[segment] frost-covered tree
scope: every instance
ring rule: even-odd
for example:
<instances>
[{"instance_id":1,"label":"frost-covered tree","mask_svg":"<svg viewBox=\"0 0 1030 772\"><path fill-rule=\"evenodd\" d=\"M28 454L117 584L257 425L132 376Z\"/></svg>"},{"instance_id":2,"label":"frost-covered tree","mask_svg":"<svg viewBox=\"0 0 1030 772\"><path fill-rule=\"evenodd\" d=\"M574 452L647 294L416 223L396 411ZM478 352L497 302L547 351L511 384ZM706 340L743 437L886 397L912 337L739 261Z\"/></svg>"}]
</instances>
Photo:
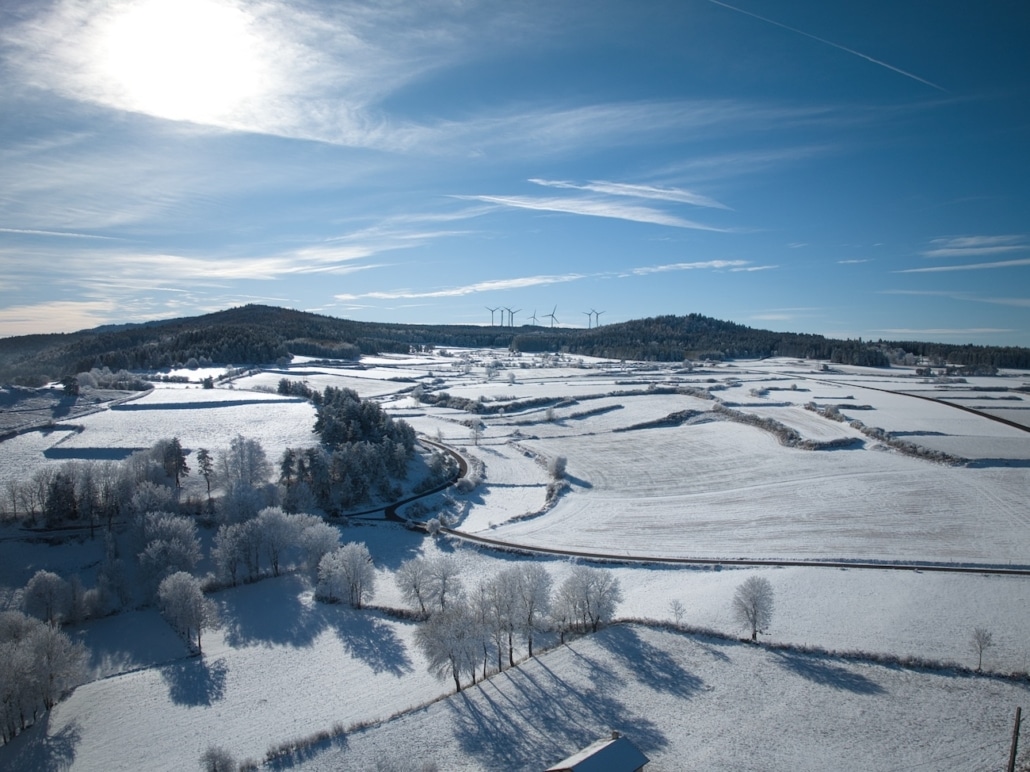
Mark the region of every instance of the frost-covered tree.
<instances>
[{"instance_id":1,"label":"frost-covered tree","mask_svg":"<svg viewBox=\"0 0 1030 772\"><path fill-rule=\"evenodd\" d=\"M751 640L756 641L758 632L764 632L770 623L772 617L774 604L773 587L767 578L756 576L751 576L737 588L732 603L732 609L734 617L740 624L750 630Z\"/></svg>"},{"instance_id":2,"label":"frost-covered tree","mask_svg":"<svg viewBox=\"0 0 1030 772\"><path fill-rule=\"evenodd\" d=\"M40 569L30 579L26 585L23 595L23 606L26 613L50 624L58 624L69 616L71 609L71 590L68 582L55 573Z\"/></svg>"},{"instance_id":3,"label":"frost-covered tree","mask_svg":"<svg viewBox=\"0 0 1030 772\"><path fill-rule=\"evenodd\" d=\"M484 618L492 635L498 646L498 669L501 668L501 653L506 652L509 666L514 666L514 638L519 625L519 593L517 571L517 567L510 567L501 571L485 584L483 595L487 604L487 609Z\"/></svg>"},{"instance_id":4,"label":"frost-covered tree","mask_svg":"<svg viewBox=\"0 0 1030 772\"><path fill-rule=\"evenodd\" d=\"M453 679L457 692L462 690L461 675L468 672L474 684L476 667L482 646L483 633L469 604L461 600L455 600L446 607L432 614L416 631L415 640L428 662L429 669L442 679L449 677Z\"/></svg>"},{"instance_id":5,"label":"frost-covered tree","mask_svg":"<svg viewBox=\"0 0 1030 772\"><path fill-rule=\"evenodd\" d=\"M298 541L298 545L304 557L304 563L313 574L317 574L318 567L323 557L340 547L340 533L339 529L313 517L314 522L309 522L302 528Z\"/></svg>"},{"instance_id":6,"label":"frost-covered tree","mask_svg":"<svg viewBox=\"0 0 1030 772\"><path fill-rule=\"evenodd\" d=\"M567 458L562 455L557 455L549 459L548 464L548 472L552 479L557 480L565 479L567 465Z\"/></svg>"},{"instance_id":7,"label":"frost-covered tree","mask_svg":"<svg viewBox=\"0 0 1030 772\"><path fill-rule=\"evenodd\" d=\"M206 772L237 772L239 767L233 755L227 750L219 746L209 746L201 756L200 761L202 769Z\"/></svg>"},{"instance_id":8,"label":"frost-covered tree","mask_svg":"<svg viewBox=\"0 0 1030 772\"><path fill-rule=\"evenodd\" d=\"M144 545L138 556L142 577L148 584L151 592L157 588L163 578L178 571L192 572L201 558L201 550L195 522L187 517L164 512L149 512L135 519L135 539Z\"/></svg>"},{"instance_id":9,"label":"frost-covered tree","mask_svg":"<svg viewBox=\"0 0 1030 772\"><path fill-rule=\"evenodd\" d=\"M245 523L222 524L216 533L212 550L212 558L218 570L220 576L235 586L240 577L242 567L246 564L250 524Z\"/></svg>"},{"instance_id":10,"label":"frost-covered tree","mask_svg":"<svg viewBox=\"0 0 1030 772\"><path fill-rule=\"evenodd\" d=\"M203 630L212 626L215 616L213 604L205 598L198 579L190 574L181 571L172 574L163 579L158 590L158 601L162 613L174 629L183 636L189 645L193 645L193 637L195 634L197 651L202 651L201 638Z\"/></svg>"},{"instance_id":11,"label":"frost-covered tree","mask_svg":"<svg viewBox=\"0 0 1030 772\"><path fill-rule=\"evenodd\" d=\"M256 528L259 533L263 550L269 561L274 576L278 576L280 572L280 565L285 552L297 542L299 535L299 522L295 516L289 515L278 507L268 507L260 511L256 519Z\"/></svg>"},{"instance_id":12,"label":"frost-covered tree","mask_svg":"<svg viewBox=\"0 0 1030 772\"><path fill-rule=\"evenodd\" d=\"M171 488L151 481L144 481L136 486L132 495L130 507L132 512L139 515L151 512L174 512L176 508L175 493Z\"/></svg>"},{"instance_id":13,"label":"frost-covered tree","mask_svg":"<svg viewBox=\"0 0 1030 772\"><path fill-rule=\"evenodd\" d=\"M41 709L50 709L63 694L81 680L88 654L82 643L75 643L57 627L15 611L0 612L0 735L6 744L36 719Z\"/></svg>"},{"instance_id":14,"label":"frost-covered tree","mask_svg":"<svg viewBox=\"0 0 1030 772\"><path fill-rule=\"evenodd\" d=\"M365 543L350 542L324 556L318 566L319 595L330 601L342 599L355 608L359 608L373 596L375 585L375 572L371 556Z\"/></svg>"},{"instance_id":15,"label":"frost-covered tree","mask_svg":"<svg viewBox=\"0 0 1030 772\"><path fill-rule=\"evenodd\" d=\"M425 615L429 612L427 605L430 601L429 574L429 565L426 559L418 557L402 562L395 575L395 581L403 599L417 610L419 614Z\"/></svg>"},{"instance_id":16,"label":"frost-covered tree","mask_svg":"<svg viewBox=\"0 0 1030 772\"><path fill-rule=\"evenodd\" d=\"M515 631L525 639L529 657L533 656L533 636L543 628L550 612L551 600L552 577L545 567L535 562L520 563L514 570L515 612L513 620Z\"/></svg>"},{"instance_id":17,"label":"frost-covered tree","mask_svg":"<svg viewBox=\"0 0 1030 772\"><path fill-rule=\"evenodd\" d=\"M55 625L44 624L36 627L29 638L29 645L32 653L42 701L46 709L52 708L65 692L79 682L83 676L88 653L84 645L80 643L75 643Z\"/></svg>"},{"instance_id":18,"label":"frost-covered tree","mask_svg":"<svg viewBox=\"0 0 1030 772\"><path fill-rule=\"evenodd\" d=\"M109 530L105 536L105 555L97 574L96 587L86 592L86 603L91 616L102 616L112 612L128 603L131 598L130 588L126 577L124 563L120 557L117 541L113 533Z\"/></svg>"},{"instance_id":19,"label":"frost-covered tree","mask_svg":"<svg viewBox=\"0 0 1030 772\"><path fill-rule=\"evenodd\" d=\"M238 435L231 440L229 449L221 456L222 473L228 488L240 485L256 489L264 485L269 481L272 469L261 443L257 440Z\"/></svg>"},{"instance_id":20,"label":"frost-covered tree","mask_svg":"<svg viewBox=\"0 0 1030 772\"><path fill-rule=\"evenodd\" d=\"M622 599L621 586L617 578L607 571L577 564L557 590L552 615L562 633L571 630L596 632L601 626L612 620L617 605Z\"/></svg>"},{"instance_id":21,"label":"frost-covered tree","mask_svg":"<svg viewBox=\"0 0 1030 772\"><path fill-rule=\"evenodd\" d=\"M447 554L428 561L427 566L428 577L427 588L427 600L430 607L442 610L456 597L461 595L463 587L460 577L460 571L455 559Z\"/></svg>"}]
</instances>

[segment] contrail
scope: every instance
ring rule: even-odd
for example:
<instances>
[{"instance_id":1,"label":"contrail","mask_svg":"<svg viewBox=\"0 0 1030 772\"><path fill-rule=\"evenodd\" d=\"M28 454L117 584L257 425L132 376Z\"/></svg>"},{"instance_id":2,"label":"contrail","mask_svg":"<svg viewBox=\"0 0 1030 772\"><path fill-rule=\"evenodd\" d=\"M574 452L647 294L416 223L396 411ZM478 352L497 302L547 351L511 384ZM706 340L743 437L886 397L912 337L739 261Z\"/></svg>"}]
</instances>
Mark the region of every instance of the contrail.
<instances>
[{"instance_id":1,"label":"contrail","mask_svg":"<svg viewBox=\"0 0 1030 772\"><path fill-rule=\"evenodd\" d=\"M751 12L733 6L719 0L707 0L711 3L754 18L775 26L779 27L856 56L945 93L949 93L943 87L911 73L847 47Z\"/></svg>"}]
</instances>

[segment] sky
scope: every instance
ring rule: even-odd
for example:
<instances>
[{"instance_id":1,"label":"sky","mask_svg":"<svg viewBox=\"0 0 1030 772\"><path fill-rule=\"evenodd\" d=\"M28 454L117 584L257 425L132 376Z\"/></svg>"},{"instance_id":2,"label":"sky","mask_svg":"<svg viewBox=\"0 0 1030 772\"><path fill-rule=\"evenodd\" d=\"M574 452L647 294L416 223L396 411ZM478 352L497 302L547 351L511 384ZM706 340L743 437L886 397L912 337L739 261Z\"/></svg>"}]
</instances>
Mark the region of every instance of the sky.
<instances>
[{"instance_id":1,"label":"sky","mask_svg":"<svg viewBox=\"0 0 1030 772\"><path fill-rule=\"evenodd\" d=\"M584 327L658 315L698 313L758 328L852 338L1030 346L1030 9L1023 0L969 2L904 0L677 0L338 2L291 0L7 0L0 5L0 337L196 315L252 302L365 321L489 325L526 324Z\"/></svg>"}]
</instances>

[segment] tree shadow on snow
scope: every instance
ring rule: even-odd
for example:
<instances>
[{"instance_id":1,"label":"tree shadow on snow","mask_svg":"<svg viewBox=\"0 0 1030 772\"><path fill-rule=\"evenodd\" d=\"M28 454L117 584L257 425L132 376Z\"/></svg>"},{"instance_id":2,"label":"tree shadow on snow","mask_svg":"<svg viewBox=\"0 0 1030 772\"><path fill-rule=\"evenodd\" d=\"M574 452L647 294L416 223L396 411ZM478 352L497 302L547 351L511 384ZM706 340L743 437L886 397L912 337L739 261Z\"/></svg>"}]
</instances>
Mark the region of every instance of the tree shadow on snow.
<instances>
[{"instance_id":1,"label":"tree shadow on snow","mask_svg":"<svg viewBox=\"0 0 1030 772\"><path fill-rule=\"evenodd\" d=\"M969 468L1030 468L1030 459L988 458L982 458L969 461L964 465Z\"/></svg>"},{"instance_id":2,"label":"tree shadow on snow","mask_svg":"<svg viewBox=\"0 0 1030 772\"><path fill-rule=\"evenodd\" d=\"M559 677L537 660L512 668L458 694L447 703L454 715L454 733L464 752L473 757L486 768L538 768L608 735L616 727L645 752L659 750L667 745L667 739L654 722L644 716L636 715L631 708L615 697L615 684L588 680L589 686L579 687Z\"/></svg>"},{"instance_id":3,"label":"tree shadow on snow","mask_svg":"<svg viewBox=\"0 0 1030 772\"><path fill-rule=\"evenodd\" d=\"M314 611L304 580L296 576L284 576L240 587L222 594L220 612L226 642L233 647L252 645L284 645L298 647L310 647L327 624L322 615Z\"/></svg>"},{"instance_id":4,"label":"tree shadow on snow","mask_svg":"<svg viewBox=\"0 0 1030 772\"><path fill-rule=\"evenodd\" d=\"M388 673L400 677L413 671L413 667L404 644L390 625L371 611L365 610L360 611L335 607L325 608L327 624L333 629L350 656L362 662L372 669L375 674Z\"/></svg>"},{"instance_id":5,"label":"tree shadow on snow","mask_svg":"<svg viewBox=\"0 0 1030 772\"><path fill-rule=\"evenodd\" d=\"M629 671L637 677L643 684L656 691L665 692L683 697L690 697L704 685L702 680L682 667L670 653L651 644L641 638L636 630L631 627L621 626L609 628L603 635L596 636L597 643L617 657Z\"/></svg>"},{"instance_id":6,"label":"tree shadow on snow","mask_svg":"<svg viewBox=\"0 0 1030 772\"><path fill-rule=\"evenodd\" d=\"M5 761L11 764L10 769L70 770L74 762L76 748L81 739L81 731L77 721L71 722L55 733L49 733L51 714L47 713L44 717L13 740L6 749L11 752L7 754Z\"/></svg>"},{"instance_id":7,"label":"tree shadow on snow","mask_svg":"<svg viewBox=\"0 0 1030 772\"><path fill-rule=\"evenodd\" d=\"M585 489L592 489L592 483L582 478L566 473L565 478L571 485Z\"/></svg>"},{"instance_id":8,"label":"tree shadow on snow","mask_svg":"<svg viewBox=\"0 0 1030 772\"><path fill-rule=\"evenodd\" d=\"M868 677L831 662L818 655L806 655L783 651L775 651L779 658L779 664L786 670L814 683L857 694L875 695L886 694L886 690Z\"/></svg>"},{"instance_id":9,"label":"tree shadow on snow","mask_svg":"<svg viewBox=\"0 0 1030 772\"><path fill-rule=\"evenodd\" d=\"M161 668L161 675L168 686L170 699L177 705L192 706L210 706L224 697L228 667L224 660L209 662L202 657L193 657Z\"/></svg>"}]
</instances>

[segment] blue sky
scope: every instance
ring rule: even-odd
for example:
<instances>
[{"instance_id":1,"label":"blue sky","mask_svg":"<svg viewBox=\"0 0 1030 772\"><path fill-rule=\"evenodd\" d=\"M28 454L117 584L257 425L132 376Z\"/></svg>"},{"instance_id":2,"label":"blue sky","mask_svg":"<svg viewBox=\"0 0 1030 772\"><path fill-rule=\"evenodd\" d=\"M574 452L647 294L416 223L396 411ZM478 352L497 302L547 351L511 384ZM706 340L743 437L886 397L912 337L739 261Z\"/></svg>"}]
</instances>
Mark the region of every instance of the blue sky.
<instances>
[{"instance_id":1,"label":"blue sky","mask_svg":"<svg viewBox=\"0 0 1030 772\"><path fill-rule=\"evenodd\" d=\"M1030 11L1021 1L966 2L771 0L645 2L334 2L262 0L7 0L0 16L0 336L77 330L103 324L193 315L254 301L368 321L490 324L489 306L517 308L516 326L552 312L561 326L587 326L589 309L602 310L601 323L693 311L756 327L850 337L1030 345Z\"/></svg>"}]
</instances>

